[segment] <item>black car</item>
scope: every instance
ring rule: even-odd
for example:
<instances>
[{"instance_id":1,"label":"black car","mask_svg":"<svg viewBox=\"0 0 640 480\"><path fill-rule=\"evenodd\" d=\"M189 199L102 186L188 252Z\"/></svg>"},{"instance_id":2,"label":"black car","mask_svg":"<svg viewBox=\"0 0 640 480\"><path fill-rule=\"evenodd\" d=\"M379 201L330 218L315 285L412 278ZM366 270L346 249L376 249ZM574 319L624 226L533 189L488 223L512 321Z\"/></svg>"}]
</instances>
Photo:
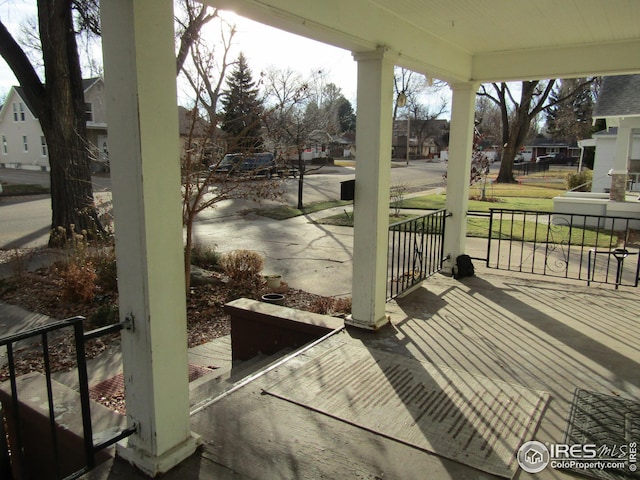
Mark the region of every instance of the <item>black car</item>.
<instances>
[{"instance_id":1,"label":"black car","mask_svg":"<svg viewBox=\"0 0 640 480\"><path fill-rule=\"evenodd\" d=\"M223 158L219 163L210 165L209 169L217 174L226 175L230 175L239 172L239 168L242 163L244 158L242 154L226 154Z\"/></svg>"},{"instance_id":2,"label":"black car","mask_svg":"<svg viewBox=\"0 0 640 480\"><path fill-rule=\"evenodd\" d=\"M269 153L260 153L245 157L239 168L239 173L251 176L264 176L268 178L277 173L276 162L273 154Z\"/></svg>"},{"instance_id":3,"label":"black car","mask_svg":"<svg viewBox=\"0 0 640 480\"><path fill-rule=\"evenodd\" d=\"M574 157L568 157L562 153L554 153L538 157L537 156L536 163L546 162L550 165L569 165L573 166L578 160Z\"/></svg>"}]
</instances>

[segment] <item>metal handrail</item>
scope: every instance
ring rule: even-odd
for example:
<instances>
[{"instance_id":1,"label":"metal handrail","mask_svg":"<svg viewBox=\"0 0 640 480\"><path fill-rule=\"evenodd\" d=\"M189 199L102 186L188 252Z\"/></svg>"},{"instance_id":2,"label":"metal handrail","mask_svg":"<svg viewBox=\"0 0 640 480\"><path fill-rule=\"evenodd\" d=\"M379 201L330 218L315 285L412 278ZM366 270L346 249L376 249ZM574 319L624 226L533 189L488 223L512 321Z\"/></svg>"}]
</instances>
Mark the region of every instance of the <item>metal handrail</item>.
<instances>
[{"instance_id":1,"label":"metal handrail","mask_svg":"<svg viewBox=\"0 0 640 480\"><path fill-rule=\"evenodd\" d=\"M0 347L6 347L9 373L9 381L11 392L12 421L15 426L15 435L13 439L16 443L10 450L13 457L12 461L19 463L21 471L25 471L25 459L23 453L23 445L21 418L20 412L21 408L17 382L17 376L14 351L14 345L18 342L31 339L40 338L44 363L44 372L47 394L47 404L49 419L49 429L51 435L56 478L62 478L62 473L60 469L60 455L58 441L58 427L56 423L52 381L52 370L49 353L49 334L67 328L73 328L74 338L82 420L82 432L86 467L64 478L75 478L95 467L95 456L98 452L131 435L136 431L135 425L126 428L112 437L94 444L91 418L89 388L85 350L85 342L133 326L130 321L113 324L102 328L86 332L83 331L84 317L78 316L72 318L53 322L21 332L5 336L0 339ZM0 442L6 441L6 437L2 436Z\"/></svg>"}]
</instances>

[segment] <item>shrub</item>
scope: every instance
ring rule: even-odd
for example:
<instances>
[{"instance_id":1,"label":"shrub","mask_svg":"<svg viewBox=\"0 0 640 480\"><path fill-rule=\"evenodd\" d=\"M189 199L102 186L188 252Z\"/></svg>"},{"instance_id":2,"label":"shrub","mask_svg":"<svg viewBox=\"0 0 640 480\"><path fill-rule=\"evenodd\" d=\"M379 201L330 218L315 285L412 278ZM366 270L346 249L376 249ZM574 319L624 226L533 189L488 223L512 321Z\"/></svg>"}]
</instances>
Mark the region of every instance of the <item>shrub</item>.
<instances>
[{"instance_id":1,"label":"shrub","mask_svg":"<svg viewBox=\"0 0 640 480\"><path fill-rule=\"evenodd\" d=\"M98 310L87 319L92 328L98 328L113 324L119 322L119 312L118 308L109 304L104 304L98 308Z\"/></svg>"},{"instance_id":2,"label":"shrub","mask_svg":"<svg viewBox=\"0 0 640 480\"><path fill-rule=\"evenodd\" d=\"M352 301L350 297L343 298L325 297L320 297L312 302L309 307L309 312L327 315L347 315L351 313Z\"/></svg>"},{"instance_id":3,"label":"shrub","mask_svg":"<svg viewBox=\"0 0 640 480\"><path fill-rule=\"evenodd\" d=\"M401 208L402 209L405 197L408 190L408 184L399 184L391 186L390 191L390 196L391 204L394 209L394 216L399 217Z\"/></svg>"},{"instance_id":4,"label":"shrub","mask_svg":"<svg viewBox=\"0 0 640 480\"><path fill-rule=\"evenodd\" d=\"M221 256L214 248L209 246L195 245L192 250L191 259L191 264L207 270L215 270L220 268Z\"/></svg>"},{"instance_id":5,"label":"shrub","mask_svg":"<svg viewBox=\"0 0 640 480\"><path fill-rule=\"evenodd\" d=\"M90 303L94 298L96 287L96 280L97 276L92 262L87 261L81 264L74 262L70 262L65 269L58 269L62 288L62 298L70 302L77 302Z\"/></svg>"},{"instance_id":6,"label":"shrub","mask_svg":"<svg viewBox=\"0 0 640 480\"><path fill-rule=\"evenodd\" d=\"M112 248L98 250L91 255L90 261L94 266L97 277L96 280L96 286L100 288L103 292L117 292L118 288L117 281L117 269L115 253Z\"/></svg>"},{"instance_id":7,"label":"shrub","mask_svg":"<svg viewBox=\"0 0 640 480\"><path fill-rule=\"evenodd\" d=\"M568 174L566 179L567 189L571 191L578 191L585 192L590 191L592 182L593 175L593 171L589 169L586 169L582 171L577 173Z\"/></svg>"},{"instance_id":8,"label":"shrub","mask_svg":"<svg viewBox=\"0 0 640 480\"><path fill-rule=\"evenodd\" d=\"M262 271L264 265L264 261L262 256L255 252L246 250L236 250L225 254L221 256L220 263L224 273L234 282L239 285L249 286L261 282L260 272Z\"/></svg>"}]
</instances>

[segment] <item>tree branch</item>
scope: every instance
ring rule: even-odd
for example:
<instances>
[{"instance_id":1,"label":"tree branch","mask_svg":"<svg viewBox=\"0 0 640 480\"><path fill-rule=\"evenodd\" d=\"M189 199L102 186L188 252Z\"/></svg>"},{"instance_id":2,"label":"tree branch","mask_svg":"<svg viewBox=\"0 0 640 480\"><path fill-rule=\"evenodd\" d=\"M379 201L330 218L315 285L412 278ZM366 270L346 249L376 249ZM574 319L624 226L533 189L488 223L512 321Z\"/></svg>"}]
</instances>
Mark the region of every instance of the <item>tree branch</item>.
<instances>
[{"instance_id":1,"label":"tree branch","mask_svg":"<svg viewBox=\"0 0 640 480\"><path fill-rule=\"evenodd\" d=\"M178 52L176 60L176 73L178 74L181 70L187 57L190 48L198 39L202 27L212 20L218 15L217 10L214 10L213 13L208 13L208 7L205 5L200 5L200 9L195 16L194 11L195 5L187 0L183 3L188 14L188 23L185 27L185 29L181 36L180 46Z\"/></svg>"},{"instance_id":2,"label":"tree branch","mask_svg":"<svg viewBox=\"0 0 640 480\"><path fill-rule=\"evenodd\" d=\"M34 110L34 114L41 119L44 114L46 93L44 86L24 51L6 28L0 19L0 54L7 63L16 77L24 92L27 100Z\"/></svg>"}]
</instances>

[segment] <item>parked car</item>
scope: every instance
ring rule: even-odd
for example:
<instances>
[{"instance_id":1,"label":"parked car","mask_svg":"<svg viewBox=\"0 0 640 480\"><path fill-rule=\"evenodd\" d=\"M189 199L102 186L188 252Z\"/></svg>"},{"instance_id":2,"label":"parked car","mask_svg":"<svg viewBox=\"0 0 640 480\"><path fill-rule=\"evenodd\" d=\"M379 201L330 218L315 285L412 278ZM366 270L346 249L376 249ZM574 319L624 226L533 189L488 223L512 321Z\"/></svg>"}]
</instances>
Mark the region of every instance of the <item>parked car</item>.
<instances>
[{"instance_id":1,"label":"parked car","mask_svg":"<svg viewBox=\"0 0 640 480\"><path fill-rule=\"evenodd\" d=\"M226 175L230 175L239 172L239 167L243 161L243 155L238 153L239 154L226 154L223 158L219 163L210 165L209 168L212 171L217 174Z\"/></svg>"},{"instance_id":2,"label":"parked car","mask_svg":"<svg viewBox=\"0 0 640 480\"><path fill-rule=\"evenodd\" d=\"M217 174L224 175L235 175L253 177L259 176L269 178L275 175L282 177L297 176L297 168L287 162L275 160L274 154L267 152L252 154L239 154L241 153L228 154L217 164L211 165L209 168Z\"/></svg>"},{"instance_id":3,"label":"parked car","mask_svg":"<svg viewBox=\"0 0 640 480\"><path fill-rule=\"evenodd\" d=\"M562 153L554 153L542 156L536 158L536 163L547 162L551 165L569 165L573 166L577 160L575 157L568 157Z\"/></svg>"},{"instance_id":4,"label":"parked car","mask_svg":"<svg viewBox=\"0 0 640 480\"><path fill-rule=\"evenodd\" d=\"M239 169L239 173L251 176L265 176L266 178L270 178L277 173L276 164L273 154L269 153L259 153L254 155L246 157L241 164Z\"/></svg>"}]
</instances>

